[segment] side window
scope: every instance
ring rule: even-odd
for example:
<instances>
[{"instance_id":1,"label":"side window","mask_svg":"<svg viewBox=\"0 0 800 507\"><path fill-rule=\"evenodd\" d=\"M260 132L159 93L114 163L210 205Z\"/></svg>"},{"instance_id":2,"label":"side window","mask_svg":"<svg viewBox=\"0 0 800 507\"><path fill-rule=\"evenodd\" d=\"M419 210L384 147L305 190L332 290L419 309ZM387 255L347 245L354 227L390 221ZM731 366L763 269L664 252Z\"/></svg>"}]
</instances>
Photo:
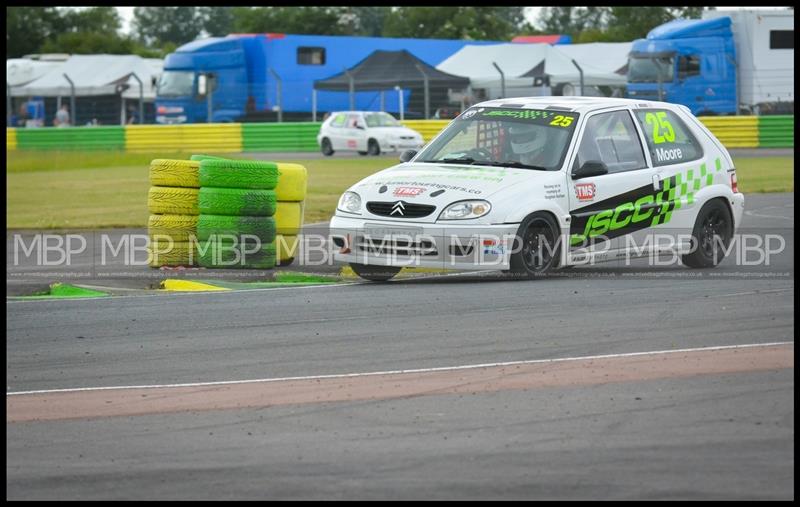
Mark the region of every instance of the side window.
<instances>
[{"instance_id":1,"label":"side window","mask_svg":"<svg viewBox=\"0 0 800 507\"><path fill-rule=\"evenodd\" d=\"M330 124L333 127L343 127L345 123L346 115L344 114L337 114L332 120Z\"/></svg>"},{"instance_id":2,"label":"side window","mask_svg":"<svg viewBox=\"0 0 800 507\"><path fill-rule=\"evenodd\" d=\"M609 173L628 171L646 168L646 163L640 140L630 115L626 110L594 115L588 119L586 124L576 160L579 167L588 161L601 161L607 166Z\"/></svg>"},{"instance_id":3,"label":"side window","mask_svg":"<svg viewBox=\"0 0 800 507\"><path fill-rule=\"evenodd\" d=\"M691 55L689 56L680 56L678 65L679 79L683 79L694 76L700 75L700 58L696 55Z\"/></svg>"},{"instance_id":4,"label":"side window","mask_svg":"<svg viewBox=\"0 0 800 507\"><path fill-rule=\"evenodd\" d=\"M794 49L794 30L770 30L770 49Z\"/></svg>"},{"instance_id":5,"label":"side window","mask_svg":"<svg viewBox=\"0 0 800 507\"><path fill-rule=\"evenodd\" d=\"M348 115L346 125L347 128L357 128L357 126L362 124L362 122L359 115L351 114L352 115Z\"/></svg>"},{"instance_id":6,"label":"side window","mask_svg":"<svg viewBox=\"0 0 800 507\"><path fill-rule=\"evenodd\" d=\"M297 47L297 63L301 65L325 65L325 48L319 47Z\"/></svg>"},{"instance_id":7,"label":"side window","mask_svg":"<svg viewBox=\"0 0 800 507\"><path fill-rule=\"evenodd\" d=\"M703 156L702 148L683 121L673 112L668 110L640 109L635 113L644 133L654 166L661 166L681 163L699 159Z\"/></svg>"}]
</instances>

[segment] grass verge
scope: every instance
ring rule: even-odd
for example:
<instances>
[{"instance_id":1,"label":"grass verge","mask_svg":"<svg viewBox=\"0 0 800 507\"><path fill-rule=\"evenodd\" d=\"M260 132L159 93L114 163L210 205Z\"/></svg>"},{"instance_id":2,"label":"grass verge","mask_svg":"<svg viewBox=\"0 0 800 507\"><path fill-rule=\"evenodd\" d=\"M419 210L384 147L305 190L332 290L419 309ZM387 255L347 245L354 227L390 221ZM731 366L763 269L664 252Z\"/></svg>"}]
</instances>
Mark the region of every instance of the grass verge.
<instances>
[{"instance_id":1,"label":"grass verge","mask_svg":"<svg viewBox=\"0 0 800 507\"><path fill-rule=\"evenodd\" d=\"M188 158L187 154L166 153L84 152L69 151L59 152L35 152L15 150L7 153L7 229L76 229L80 228L147 227L148 163L153 158ZM339 197L346 188L363 178L395 163L394 159L366 157L359 158L301 159L290 161L302 164L308 169L309 179L304 221L310 223L328 220L333 214ZM746 193L773 192L794 192L794 157L770 157L766 158L739 158L735 160L740 191ZM247 158L247 154L234 154L230 158Z\"/></svg>"}]
</instances>

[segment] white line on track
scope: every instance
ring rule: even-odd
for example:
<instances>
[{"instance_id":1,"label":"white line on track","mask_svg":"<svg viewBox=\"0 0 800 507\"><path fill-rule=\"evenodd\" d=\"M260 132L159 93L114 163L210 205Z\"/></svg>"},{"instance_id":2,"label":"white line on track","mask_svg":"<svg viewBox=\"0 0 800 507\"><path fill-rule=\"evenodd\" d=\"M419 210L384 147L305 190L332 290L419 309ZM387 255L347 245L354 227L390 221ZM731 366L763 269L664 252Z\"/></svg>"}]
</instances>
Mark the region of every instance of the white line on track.
<instances>
[{"instance_id":1,"label":"white line on track","mask_svg":"<svg viewBox=\"0 0 800 507\"><path fill-rule=\"evenodd\" d=\"M251 383L266 383L288 381L297 381L360 377L447 371L453 371L484 368L536 364L548 364L573 361L593 360L654 355L738 349L787 345L794 345L794 342L774 342L768 343L721 346L615 354L563 358L517 361L430 368L341 374L242 380L175 384L94 387L8 392L7 396L90 391L100 391L134 389L153 389L218 386Z\"/></svg>"}]
</instances>

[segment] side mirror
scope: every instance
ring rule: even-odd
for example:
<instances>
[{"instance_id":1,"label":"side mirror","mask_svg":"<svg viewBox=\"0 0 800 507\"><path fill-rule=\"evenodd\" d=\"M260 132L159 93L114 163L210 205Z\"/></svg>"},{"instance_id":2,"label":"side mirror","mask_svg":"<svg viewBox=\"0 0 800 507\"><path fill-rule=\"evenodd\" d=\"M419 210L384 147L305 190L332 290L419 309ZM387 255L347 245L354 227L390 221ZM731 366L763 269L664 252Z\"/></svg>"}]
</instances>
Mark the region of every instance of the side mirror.
<instances>
[{"instance_id":1,"label":"side mirror","mask_svg":"<svg viewBox=\"0 0 800 507\"><path fill-rule=\"evenodd\" d=\"M573 169L571 176L573 180L589 177L603 175L608 173L608 168L604 162L595 160L590 160L585 162L582 166L576 169Z\"/></svg>"},{"instance_id":2,"label":"side mirror","mask_svg":"<svg viewBox=\"0 0 800 507\"><path fill-rule=\"evenodd\" d=\"M356 128L362 130L366 130L366 127L362 124L358 123L357 125L356 123Z\"/></svg>"},{"instance_id":3,"label":"side mirror","mask_svg":"<svg viewBox=\"0 0 800 507\"><path fill-rule=\"evenodd\" d=\"M197 94L200 96L205 96L208 91L208 83L206 74L199 74L197 80L198 78L197 85Z\"/></svg>"},{"instance_id":4,"label":"side mirror","mask_svg":"<svg viewBox=\"0 0 800 507\"><path fill-rule=\"evenodd\" d=\"M403 152L402 152L399 158L401 162L407 162L411 160L417 153L417 151L415 150L407 150Z\"/></svg>"}]
</instances>

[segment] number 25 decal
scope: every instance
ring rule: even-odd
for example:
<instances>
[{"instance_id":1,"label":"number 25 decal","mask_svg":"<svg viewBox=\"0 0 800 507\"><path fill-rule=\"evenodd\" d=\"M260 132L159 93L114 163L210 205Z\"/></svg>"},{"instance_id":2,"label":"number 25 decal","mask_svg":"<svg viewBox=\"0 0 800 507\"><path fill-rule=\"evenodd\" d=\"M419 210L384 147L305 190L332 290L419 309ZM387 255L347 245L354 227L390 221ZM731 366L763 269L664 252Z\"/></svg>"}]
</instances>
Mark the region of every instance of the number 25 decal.
<instances>
[{"instance_id":1,"label":"number 25 decal","mask_svg":"<svg viewBox=\"0 0 800 507\"><path fill-rule=\"evenodd\" d=\"M647 113L644 120L653 127L652 135L654 144L661 144L665 142L674 142L675 138L675 133L671 124L666 117L666 112L662 112L654 113Z\"/></svg>"},{"instance_id":2,"label":"number 25 decal","mask_svg":"<svg viewBox=\"0 0 800 507\"><path fill-rule=\"evenodd\" d=\"M566 127L570 126L574 118L561 115L556 115L554 119L550 124L556 126Z\"/></svg>"}]
</instances>

